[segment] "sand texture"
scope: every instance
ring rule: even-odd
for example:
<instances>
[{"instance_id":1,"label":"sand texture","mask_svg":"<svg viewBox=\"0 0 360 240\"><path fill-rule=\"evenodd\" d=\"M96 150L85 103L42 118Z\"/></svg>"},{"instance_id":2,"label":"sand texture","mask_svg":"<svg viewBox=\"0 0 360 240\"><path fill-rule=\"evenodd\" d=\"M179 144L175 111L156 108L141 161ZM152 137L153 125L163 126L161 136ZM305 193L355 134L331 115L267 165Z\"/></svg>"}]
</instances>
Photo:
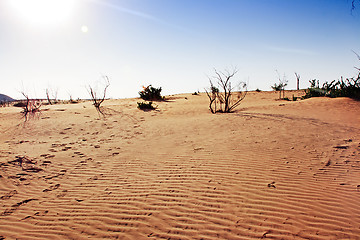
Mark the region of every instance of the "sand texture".
<instances>
[{"instance_id":1,"label":"sand texture","mask_svg":"<svg viewBox=\"0 0 360 240\"><path fill-rule=\"evenodd\" d=\"M154 111L141 111L136 108L138 99L107 100L104 104L107 119L100 118L90 102L44 106L40 117L24 123L20 114L21 109L13 107L0 108L0 239L317 239L321 240L338 239L360 239L360 103L347 98L315 98L294 102L276 100L278 92L250 92L236 112L229 114L210 114L207 97L203 92L198 96L187 94L169 96L165 102L157 102L158 109ZM290 97L301 92L286 92Z\"/></svg>"}]
</instances>

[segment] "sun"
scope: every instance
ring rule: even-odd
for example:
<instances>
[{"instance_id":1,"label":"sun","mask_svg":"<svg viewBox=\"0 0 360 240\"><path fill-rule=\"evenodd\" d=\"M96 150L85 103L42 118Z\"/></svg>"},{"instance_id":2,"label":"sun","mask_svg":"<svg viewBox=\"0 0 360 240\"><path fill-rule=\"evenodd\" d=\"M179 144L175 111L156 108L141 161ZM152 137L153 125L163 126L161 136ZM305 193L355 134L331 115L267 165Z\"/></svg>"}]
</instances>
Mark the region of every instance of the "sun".
<instances>
[{"instance_id":1,"label":"sun","mask_svg":"<svg viewBox=\"0 0 360 240\"><path fill-rule=\"evenodd\" d=\"M88 27L85 25L84 24L81 28L81 30L83 33L87 33L88 31Z\"/></svg>"},{"instance_id":2,"label":"sun","mask_svg":"<svg viewBox=\"0 0 360 240\"><path fill-rule=\"evenodd\" d=\"M25 21L30 24L43 25L50 25L62 23L69 19L75 7L76 0L8 0L10 6L16 13L20 17Z\"/></svg>"}]
</instances>

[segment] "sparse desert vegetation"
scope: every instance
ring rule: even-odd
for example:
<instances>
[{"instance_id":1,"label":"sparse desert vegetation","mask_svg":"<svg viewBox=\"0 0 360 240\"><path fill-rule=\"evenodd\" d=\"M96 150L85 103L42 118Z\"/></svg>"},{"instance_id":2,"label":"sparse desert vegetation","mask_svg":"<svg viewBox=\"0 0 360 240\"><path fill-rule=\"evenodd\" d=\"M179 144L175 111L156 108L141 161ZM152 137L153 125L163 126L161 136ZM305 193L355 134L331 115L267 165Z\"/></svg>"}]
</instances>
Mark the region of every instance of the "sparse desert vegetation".
<instances>
[{"instance_id":1,"label":"sparse desert vegetation","mask_svg":"<svg viewBox=\"0 0 360 240\"><path fill-rule=\"evenodd\" d=\"M104 113L101 105L104 101L106 97L106 93L109 86L110 86L110 82L108 77L107 76L103 76L103 80L104 84L102 92L99 91L101 91L90 85L88 87L88 91L90 95L91 99L91 100L93 103L93 105L97 111L97 112L103 116L104 116ZM98 96L101 95L100 97Z\"/></svg>"},{"instance_id":2,"label":"sparse desert vegetation","mask_svg":"<svg viewBox=\"0 0 360 240\"><path fill-rule=\"evenodd\" d=\"M30 119L36 118L41 112L42 101L40 100L34 99L30 99L27 93L23 92L22 93L25 98L25 102L20 103L19 106L23 108L23 109L21 112L22 115L25 121L25 122L29 120Z\"/></svg>"},{"instance_id":3,"label":"sparse desert vegetation","mask_svg":"<svg viewBox=\"0 0 360 240\"><path fill-rule=\"evenodd\" d=\"M154 106L152 101L148 102L137 102L137 105L138 109L143 110L153 110L157 108Z\"/></svg>"},{"instance_id":4,"label":"sparse desert vegetation","mask_svg":"<svg viewBox=\"0 0 360 240\"><path fill-rule=\"evenodd\" d=\"M163 100L163 97L161 95L162 87L156 88L151 85L147 85L149 86L143 86L143 90L139 92L140 98L144 100L151 101L159 101Z\"/></svg>"},{"instance_id":5,"label":"sparse desert vegetation","mask_svg":"<svg viewBox=\"0 0 360 240\"><path fill-rule=\"evenodd\" d=\"M223 73L215 69L214 68L215 74L213 77L209 77L210 87L207 89L205 89L207 95L209 99L209 108L212 114L219 112L224 113L228 113L232 112L235 108L239 106L241 102L246 96L247 92L246 83L244 82L238 82L234 84L232 81L232 79L238 71L236 68L230 71L226 69Z\"/></svg>"},{"instance_id":6,"label":"sparse desert vegetation","mask_svg":"<svg viewBox=\"0 0 360 240\"><path fill-rule=\"evenodd\" d=\"M275 91L278 91L279 93L279 99L282 99L281 94L282 92L283 94L283 98L285 98L285 87L287 86L288 82L288 80L285 74L284 74L282 78L281 77L278 71L276 71L276 72L278 76L278 81L279 81L278 83L274 83L274 85L270 87Z\"/></svg>"},{"instance_id":7,"label":"sparse desert vegetation","mask_svg":"<svg viewBox=\"0 0 360 240\"><path fill-rule=\"evenodd\" d=\"M112 239L155 240L243 240L335 240L339 239L360 240L360 66L352 51L360 52L360 0L313 1L295 0L258 1L224 0L218 1L78 0L0 0L0 79L1 83L0 106L0 240Z\"/></svg>"},{"instance_id":8,"label":"sparse desert vegetation","mask_svg":"<svg viewBox=\"0 0 360 240\"><path fill-rule=\"evenodd\" d=\"M287 236L291 238L300 232L293 225L301 225L303 236L309 239L332 236L339 238L356 239L360 232L353 220L360 216L358 208L360 177L359 171L360 141L359 129L360 105L350 98L318 98L305 101L279 104L277 91L248 92L240 110L230 114L211 114L208 108L208 97L205 93L195 96L190 93L169 96L169 101L159 101L159 110L146 112L134 108L140 98L104 100L105 107L115 113L100 120L95 113L91 100L75 104L60 103L46 106L40 117L24 126L18 118L18 111L12 107L2 108L0 116L0 199L2 206L0 213L0 235L10 239L39 236L43 239L53 239L60 236L88 236L92 238L129 238L144 239L148 236L156 238L218 238L222 239L253 238ZM188 220L191 227L178 229L183 219ZM76 228L69 228L67 223L77 221ZM124 230L124 226L145 226ZM342 201L341 207L337 204L322 204ZM273 208L276 204L278 214L274 215ZM259 228L259 219L266 228ZM216 236L209 228L216 229ZM341 224L347 227L339 231ZM304 91L293 91L295 95Z\"/></svg>"}]
</instances>

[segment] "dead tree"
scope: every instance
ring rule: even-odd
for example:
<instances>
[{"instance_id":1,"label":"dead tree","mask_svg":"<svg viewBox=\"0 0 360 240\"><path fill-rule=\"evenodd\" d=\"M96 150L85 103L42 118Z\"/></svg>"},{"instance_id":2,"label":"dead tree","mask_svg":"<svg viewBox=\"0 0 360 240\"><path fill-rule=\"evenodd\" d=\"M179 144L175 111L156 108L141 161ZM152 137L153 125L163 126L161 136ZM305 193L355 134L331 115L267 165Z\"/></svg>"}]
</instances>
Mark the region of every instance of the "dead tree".
<instances>
[{"instance_id":1,"label":"dead tree","mask_svg":"<svg viewBox=\"0 0 360 240\"><path fill-rule=\"evenodd\" d=\"M46 91L46 96L49 104L52 105L54 102L56 105L57 101L58 89L55 90L47 88ZM53 101L53 103L51 100L50 95L50 93Z\"/></svg>"},{"instance_id":2,"label":"dead tree","mask_svg":"<svg viewBox=\"0 0 360 240\"><path fill-rule=\"evenodd\" d=\"M205 89L210 101L209 107L211 112L214 113L219 112L228 113L232 112L235 108L239 106L241 102L245 97L247 93L247 87L245 82L240 82L234 87L232 84L231 80L238 71L235 69L231 71L226 70L225 72L221 72L214 69L216 75L210 78L209 79L210 83L210 90ZM213 84L214 79L218 87ZM217 102L219 107L217 110Z\"/></svg>"},{"instance_id":3,"label":"dead tree","mask_svg":"<svg viewBox=\"0 0 360 240\"><path fill-rule=\"evenodd\" d=\"M46 92L46 96L49 104L52 105L52 104L49 94L49 90L47 87Z\"/></svg>"},{"instance_id":4,"label":"dead tree","mask_svg":"<svg viewBox=\"0 0 360 240\"><path fill-rule=\"evenodd\" d=\"M103 92L102 97L99 98L98 96L98 92L96 89L89 85L88 87L88 91L89 93L94 106L99 114L100 114L104 116L104 114L102 110L101 104L104 102L106 95L107 88L110 86L109 78L107 76L103 76L103 77L105 81L105 86Z\"/></svg>"},{"instance_id":5,"label":"dead tree","mask_svg":"<svg viewBox=\"0 0 360 240\"><path fill-rule=\"evenodd\" d=\"M295 72L295 75L297 79L297 90L299 90L300 74L299 76L299 74Z\"/></svg>"}]
</instances>

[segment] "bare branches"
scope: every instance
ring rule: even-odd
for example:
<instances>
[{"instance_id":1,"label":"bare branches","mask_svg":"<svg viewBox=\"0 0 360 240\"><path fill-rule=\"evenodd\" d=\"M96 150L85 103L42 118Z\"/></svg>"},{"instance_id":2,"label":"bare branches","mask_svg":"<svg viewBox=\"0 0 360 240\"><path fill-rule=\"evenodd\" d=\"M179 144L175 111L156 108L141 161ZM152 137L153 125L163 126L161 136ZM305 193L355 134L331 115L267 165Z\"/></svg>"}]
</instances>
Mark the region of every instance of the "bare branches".
<instances>
[{"instance_id":1,"label":"bare branches","mask_svg":"<svg viewBox=\"0 0 360 240\"><path fill-rule=\"evenodd\" d=\"M232 112L235 108L239 106L241 101L245 98L247 91L246 87L246 83L242 82L239 83L233 88L231 80L239 70L235 69L231 70L233 71L225 70L225 72L221 72L215 69L214 68L215 75L211 79L209 76L210 88L205 90L209 99L209 108L212 113L221 112L228 113ZM214 85L212 80L215 80L218 87ZM219 89L223 90L221 93ZM219 106L219 109L216 107Z\"/></svg>"},{"instance_id":2,"label":"bare branches","mask_svg":"<svg viewBox=\"0 0 360 240\"><path fill-rule=\"evenodd\" d=\"M354 11L356 9L356 5L355 7L356 3L357 0L352 0L351 3L351 11Z\"/></svg>"},{"instance_id":3,"label":"bare branches","mask_svg":"<svg viewBox=\"0 0 360 240\"><path fill-rule=\"evenodd\" d=\"M97 90L93 87L89 85L87 90L88 90L89 93L94 106L98 112L100 114L104 116L104 114L102 110L101 105L104 101L105 100L107 88L110 86L109 78L107 76L103 76L103 78L105 82L105 86L103 92L102 97L100 97L99 99Z\"/></svg>"},{"instance_id":4,"label":"bare branches","mask_svg":"<svg viewBox=\"0 0 360 240\"><path fill-rule=\"evenodd\" d=\"M354 51L352 49L352 51L357 57L359 61L360 59L360 55ZM353 67L356 69L360 71L360 68L356 67Z\"/></svg>"},{"instance_id":5,"label":"bare branches","mask_svg":"<svg viewBox=\"0 0 360 240\"><path fill-rule=\"evenodd\" d=\"M271 86L273 90L278 91L279 91L279 99L281 99L281 92L283 92L283 99L284 97L285 92L285 88L287 85L288 81L285 74L284 73L282 80L279 73L277 70L275 70L278 76L279 84L276 84L275 82L274 86Z\"/></svg>"},{"instance_id":6,"label":"bare branches","mask_svg":"<svg viewBox=\"0 0 360 240\"><path fill-rule=\"evenodd\" d=\"M209 92L206 88L205 91L209 99L210 103L209 102L209 107L212 113L215 114L216 112L216 100L219 93L219 89L214 86L211 80L210 81L210 90ZM214 103L214 107L213 105Z\"/></svg>"},{"instance_id":7,"label":"bare branches","mask_svg":"<svg viewBox=\"0 0 360 240\"><path fill-rule=\"evenodd\" d=\"M47 88L46 91L46 96L49 104L52 105L54 102L56 105L57 101L58 89ZM50 96L51 94L51 98Z\"/></svg>"},{"instance_id":8,"label":"bare branches","mask_svg":"<svg viewBox=\"0 0 360 240\"><path fill-rule=\"evenodd\" d=\"M25 122L30 119L35 117L36 115L41 113L40 107L41 109L42 104L40 100L29 99L28 95L24 92L21 92L22 94L25 98L25 103L23 106L22 114L24 118Z\"/></svg>"}]
</instances>

